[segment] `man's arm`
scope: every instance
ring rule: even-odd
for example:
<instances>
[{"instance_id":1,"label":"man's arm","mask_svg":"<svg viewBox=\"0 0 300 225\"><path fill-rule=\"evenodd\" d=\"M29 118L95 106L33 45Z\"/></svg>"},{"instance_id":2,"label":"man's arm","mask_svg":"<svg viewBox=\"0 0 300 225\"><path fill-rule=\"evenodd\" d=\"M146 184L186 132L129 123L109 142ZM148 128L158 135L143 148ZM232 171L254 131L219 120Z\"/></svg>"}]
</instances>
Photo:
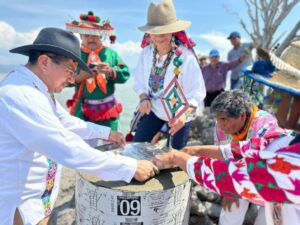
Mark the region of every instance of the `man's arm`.
<instances>
[{"instance_id":1,"label":"man's arm","mask_svg":"<svg viewBox=\"0 0 300 225\"><path fill-rule=\"evenodd\" d=\"M161 169L169 168L177 165L189 174L189 176L199 184L225 197L236 198L242 197L251 201L257 204L264 204L264 202L291 203L296 204L300 203L299 181L300 173L300 153L299 155L300 143L295 145L276 150L274 145L266 149L259 149L248 148L245 152L245 158L238 160L219 160L206 157L192 157L186 153L173 151L164 155L156 156L153 162ZM251 139L253 147L259 142L259 138ZM263 147L263 144L258 145Z\"/></svg>"},{"instance_id":2,"label":"man's arm","mask_svg":"<svg viewBox=\"0 0 300 225\"><path fill-rule=\"evenodd\" d=\"M129 79L130 75L129 69L128 67L123 61L119 55L115 52L114 51L115 57L115 65L112 66L113 72L113 76L110 78L113 82L118 83L124 83Z\"/></svg>"},{"instance_id":3,"label":"man's arm","mask_svg":"<svg viewBox=\"0 0 300 225\"><path fill-rule=\"evenodd\" d=\"M126 157L114 154L110 152L101 152L92 148L83 141L79 136L65 128L53 111L47 97L41 94L37 90L32 93L27 90L26 93L18 88L14 88L4 97L0 99L1 108L0 106L1 121L7 132L15 138L27 151L31 151L39 153L67 167L96 176L104 180L123 180L129 183L134 176L145 178L154 175L153 170L154 168L150 162L145 163ZM141 176L143 172L147 176ZM142 165L145 169L141 170Z\"/></svg>"},{"instance_id":4,"label":"man's arm","mask_svg":"<svg viewBox=\"0 0 300 225\"><path fill-rule=\"evenodd\" d=\"M220 151L220 147L215 145L204 145L200 146L188 146L183 148L182 151L190 155L195 156L202 156L214 158L219 159L223 159L222 154Z\"/></svg>"},{"instance_id":5,"label":"man's arm","mask_svg":"<svg viewBox=\"0 0 300 225\"><path fill-rule=\"evenodd\" d=\"M225 161L202 157L198 158L194 157L188 161L187 165L188 173L196 182L218 193L223 196L232 197L241 197L258 203L264 201L282 203L289 203L300 204L300 199L299 186L300 166L299 162L300 156L299 152L300 144L298 144L277 150L273 149L258 150L248 149L245 158L237 161Z\"/></svg>"},{"instance_id":6,"label":"man's arm","mask_svg":"<svg viewBox=\"0 0 300 225\"><path fill-rule=\"evenodd\" d=\"M84 121L76 117L71 115L60 105L58 101L56 101L56 106L57 110L56 112L59 119L63 126L70 131L75 133L81 137L81 138L86 140L91 139L98 139L96 138L107 140L109 139L109 135L111 131L110 127L101 126L94 123Z\"/></svg>"},{"instance_id":7,"label":"man's arm","mask_svg":"<svg viewBox=\"0 0 300 225\"><path fill-rule=\"evenodd\" d=\"M75 83L78 84L82 83L81 82L86 80L87 79L92 77L92 75L82 70L79 71L81 72L77 75L76 75L75 79Z\"/></svg>"},{"instance_id":8,"label":"man's arm","mask_svg":"<svg viewBox=\"0 0 300 225\"><path fill-rule=\"evenodd\" d=\"M224 62L224 64L226 68L227 71L231 70L238 66L243 62L244 58L243 54L242 56L233 60L226 62Z\"/></svg>"}]
</instances>

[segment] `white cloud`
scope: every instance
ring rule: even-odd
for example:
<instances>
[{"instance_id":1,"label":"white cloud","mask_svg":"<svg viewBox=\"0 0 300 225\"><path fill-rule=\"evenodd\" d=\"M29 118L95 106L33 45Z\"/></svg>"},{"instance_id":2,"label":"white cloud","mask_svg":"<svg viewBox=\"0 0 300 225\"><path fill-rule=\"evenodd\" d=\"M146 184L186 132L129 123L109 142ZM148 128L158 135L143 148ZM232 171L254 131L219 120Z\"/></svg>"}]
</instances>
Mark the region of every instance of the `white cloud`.
<instances>
[{"instance_id":1,"label":"white cloud","mask_svg":"<svg viewBox=\"0 0 300 225\"><path fill-rule=\"evenodd\" d=\"M20 55L10 54L8 50L22 45L31 44L36 37L40 29L36 29L28 32L20 32L16 31L14 27L4 21L0 21L0 38L1 42L0 49L0 65L15 65L24 63L24 57L18 56Z\"/></svg>"},{"instance_id":2,"label":"white cloud","mask_svg":"<svg viewBox=\"0 0 300 225\"><path fill-rule=\"evenodd\" d=\"M112 48L118 52L118 54L123 55L135 55L140 53L142 49L140 45L140 42L128 41L126 42L122 42L124 43L117 42L114 44L110 46Z\"/></svg>"},{"instance_id":3,"label":"white cloud","mask_svg":"<svg viewBox=\"0 0 300 225\"><path fill-rule=\"evenodd\" d=\"M202 55L203 54L208 55L209 51L214 48L218 49L220 53L221 57L221 60L227 60L227 54L232 48L232 46L229 40L227 39L228 35L220 32L209 32L211 33L199 34L194 34L193 37L198 39L203 40L208 44L203 47L200 51ZM242 38L241 42L249 42L249 40L245 38ZM199 45L202 47L203 45L204 44Z\"/></svg>"},{"instance_id":4,"label":"white cloud","mask_svg":"<svg viewBox=\"0 0 300 225\"><path fill-rule=\"evenodd\" d=\"M20 64L24 63L24 57L16 57L16 55L8 54L8 50L15 47L32 43L38 34L41 28L38 28L28 32L19 32L12 26L4 21L0 21L0 38L1 42L0 49L0 65L15 64ZM111 45L107 39L105 45L110 47L116 51L127 64L131 67L135 67L138 59L138 56L142 49L140 46L140 42L135 42L131 40L124 42L117 42ZM78 37L79 39L79 35L75 35Z\"/></svg>"},{"instance_id":5,"label":"white cloud","mask_svg":"<svg viewBox=\"0 0 300 225\"><path fill-rule=\"evenodd\" d=\"M139 55L142 50L141 45L140 47L140 42L135 42L131 40L124 42L117 42L114 44L110 44L106 42L104 43L108 46L116 51L128 66L132 68L136 67L136 64L138 60Z\"/></svg>"},{"instance_id":6,"label":"white cloud","mask_svg":"<svg viewBox=\"0 0 300 225\"><path fill-rule=\"evenodd\" d=\"M214 48L218 49L220 53L222 60L226 60L227 58L227 54L228 52L232 47L230 43L227 38L227 34L222 33L218 32L212 32L204 34L193 35L194 37L205 41L208 43L210 48L207 47L200 52L203 54L208 54L211 49Z\"/></svg>"},{"instance_id":7,"label":"white cloud","mask_svg":"<svg viewBox=\"0 0 300 225\"><path fill-rule=\"evenodd\" d=\"M7 50L18 46L32 43L35 38L40 30L41 29L37 29L27 32L17 32L14 27L13 27L9 24L3 21L0 21L0 35L1 45L0 49L3 50Z\"/></svg>"}]
</instances>

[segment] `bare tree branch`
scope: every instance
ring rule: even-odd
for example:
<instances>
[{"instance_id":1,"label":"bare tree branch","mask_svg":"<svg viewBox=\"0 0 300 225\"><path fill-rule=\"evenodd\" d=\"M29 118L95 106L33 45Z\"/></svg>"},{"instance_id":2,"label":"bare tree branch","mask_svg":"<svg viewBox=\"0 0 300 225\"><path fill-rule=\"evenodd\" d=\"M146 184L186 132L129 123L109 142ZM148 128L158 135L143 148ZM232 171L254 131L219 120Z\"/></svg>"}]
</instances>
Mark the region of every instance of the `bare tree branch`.
<instances>
[{"instance_id":1,"label":"bare tree branch","mask_svg":"<svg viewBox=\"0 0 300 225\"><path fill-rule=\"evenodd\" d=\"M300 1L300 0L243 0L247 8L247 13L249 21L251 26L247 25L250 24L236 12L230 11L226 6L226 10L239 18L240 23L242 27L252 40L254 44L269 50L279 43L280 40L284 39L280 47L277 49L276 53L282 52L285 47L294 39L299 38L297 34L299 29L298 27L299 21L296 21L295 27L287 34L287 33L281 34L277 37L276 33L279 27L289 14ZM277 38L274 42L275 34ZM284 38L285 35L287 36Z\"/></svg>"},{"instance_id":2,"label":"bare tree branch","mask_svg":"<svg viewBox=\"0 0 300 225\"><path fill-rule=\"evenodd\" d=\"M297 35L297 34L300 29L300 19L297 24L296 24L292 30L282 43L276 51L275 54L277 55L281 55L281 54L284 50L291 42L295 38L299 37L299 35Z\"/></svg>"},{"instance_id":3,"label":"bare tree branch","mask_svg":"<svg viewBox=\"0 0 300 225\"><path fill-rule=\"evenodd\" d=\"M279 42L284 36L286 32L287 31L285 31L281 33L278 37L273 43L271 46L271 49L273 49L277 44L278 46Z\"/></svg>"},{"instance_id":4,"label":"bare tree branch","mask_svg":"<svg viewBox=\"0 0 300 225\"><path fill-rule=\"evenodd\" d=\"M286 17L294 7L297 3L299 3L300 0L295 0L289 4L286 4L287 0L282 1L285 3L283 8L281 8L281 12L274 22L274 29L276 30L281 23Z\"/></svg>"},{"instance_id":5,"label":"bare tree branch","mask_svg":"<svg viewBox=\"0 0 300 225\"><path fill-rule=\"evenodd\" d=\"M254 17L252 13L250 3L246 0L244 0L247 6L248 10L249 11L247 11L251 21L253 29L253 32L256 33L258 32L256 24L256 20L257 21Z\"/></svg>"},{"instance_id":6,"label":"bare tree branch","mask_svg":"<svg viewBox=\"0 0 300 225\"><path fill-rule=\"evenodd\" d=\"M247 27L245 23L241 18L240 20L240 24L241 24L243 28L246 32L251 38L253 40L255 39L256 40L256 38L253 34L253 33L250 32ZM260 44L256 42L258 41L255 41L254 41L256 44Z\"/></svg>"},{"instance_id":7,"label":"bare tree branch","mask_svg":"<svg viewBox=\"0 0 300 225\"><path fill-rule=\"evenodd\" d=\"M255 0L254 5L256 6L255 8L255 12L256 24L257 32L260 38L261 35L259 21L259 15L258 10L259 12L260 8L257 2L257 0Z\"/></svg>"},{"instance_id":8,"label":"bare tree branch","mask_svg":"<svg viewBox=\"0 0 300 225\"><path fill-rule=\"evenodd\" d=\"M250 31L247 27L245 22L243 20L239 15L237 12L233 11L225 4L223 4L223 8L230 14L236 16L240 21L241 26L242 26L246 33L250 36L252 40L256 38L255 37ZM253 43L257 43L256 41Z\"/></svg>"}]
</instances>

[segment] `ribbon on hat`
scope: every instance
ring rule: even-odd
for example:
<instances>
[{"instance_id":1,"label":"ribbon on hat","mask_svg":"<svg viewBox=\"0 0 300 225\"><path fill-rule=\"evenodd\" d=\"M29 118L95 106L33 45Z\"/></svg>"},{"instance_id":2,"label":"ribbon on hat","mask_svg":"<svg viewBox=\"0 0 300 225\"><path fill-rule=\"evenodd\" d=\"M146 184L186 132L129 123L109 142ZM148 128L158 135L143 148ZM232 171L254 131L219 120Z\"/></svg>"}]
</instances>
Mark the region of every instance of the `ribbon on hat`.
<instances>
[{"instance_id":1,"label":"ribbon on hat","mask_svg":"<svg viewBox=\"0 0 300 225\"><path fill-rule=\"evenodd\" d=\"M251 72L259 74L267 78L271 78L272 77L271 73L273 73L276 69L276 68L272 63L270 60L259 60L254 62Z\"/></svg>"},{"instance_id":2,"label":"ribbon on hat","mask_svg":"<svg viewBox=\"0 0 300 225\"><path fill-rule=\"evenodd\" d=\"M194 49L195 43L189 36L185 31L179 31L171 34L175 37L175 42L179 43L179 44L183 45L190 50L191 50L197 61L199 63L198 58ZM151 44L150 34L146 33L145 33L142 40L141 45L142 48L144 48ZM200 67L200 64L199 65Z\"/></svg>"},{"instance_id":3,"label":"ribbon on hat","mask_svg":"<svg viewBox=\"0 0 300 225\"><path fill-rule=\"evenodd\" d=\"M107 92L106 81L107 83L105 74L101 73L100 73L93 77L89 78L86 80L86 84L85 84L89 93L91 93L95 90L96 86L96 84L105 95ZM95 49L96 50L91 50L87 48L84 46L81 47L81 49L84 53L89 54L88 56L87 63L88 67L90 64L97 64L101 63L101 61L99 57L99 52L104 48L105 48L102 44L101 46Z\"/></svg>"}]
</instances>

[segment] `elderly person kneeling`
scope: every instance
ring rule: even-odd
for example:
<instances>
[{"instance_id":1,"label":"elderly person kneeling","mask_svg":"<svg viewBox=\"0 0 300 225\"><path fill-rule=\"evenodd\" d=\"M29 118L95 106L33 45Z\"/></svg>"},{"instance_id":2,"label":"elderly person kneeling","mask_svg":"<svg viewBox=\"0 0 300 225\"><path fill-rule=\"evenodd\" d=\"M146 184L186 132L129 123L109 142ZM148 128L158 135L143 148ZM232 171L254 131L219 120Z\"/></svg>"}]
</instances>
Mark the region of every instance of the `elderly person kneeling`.
<instances>
[{"instance_id":1,"label":"elderly person kneeling","mask_svg":"<svg viewBox=\"0 0 300 225\"><path fill-rule=\"evenodd\" d=\"M214 145L208 146L194 146L185 148L182 150L190 155L200 156L204 156L217 159L228 159L235 160L243 158L243 153L240 149L240 145L245 141L248 141L252 138L267 138L271 136L275 139L282 135L286 134L286 131L278 126L276 118L267 112L258 109L251 101L250 97L240 90L224 91L212 102L211 109L211 113L215 114L216 124L214 138ZM249 205L249 201L243 199L229 198L223 198L223 208L221 212L219 224L227 224L225 225L233 224L235 225L242 224ZM262 208L261 209L255 224L266 224L263 222L258 222L265 220L259 215L263 215ZM250 146L245 146L244 149Z\"/></svg>"}]
</instances>

